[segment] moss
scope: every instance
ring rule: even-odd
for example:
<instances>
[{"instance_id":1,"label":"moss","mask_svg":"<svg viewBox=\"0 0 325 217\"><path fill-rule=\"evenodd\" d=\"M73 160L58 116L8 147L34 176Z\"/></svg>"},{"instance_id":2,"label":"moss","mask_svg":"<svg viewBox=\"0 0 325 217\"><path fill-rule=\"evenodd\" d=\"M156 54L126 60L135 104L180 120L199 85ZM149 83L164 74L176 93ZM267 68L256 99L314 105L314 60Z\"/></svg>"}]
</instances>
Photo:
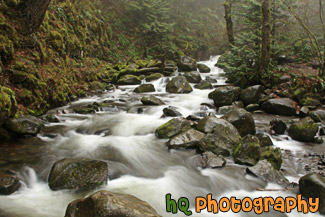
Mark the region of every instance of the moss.
<instances>
[{"instance_id":1,"label":"moss","mask_svg":"<svg viewBox=\"0 0 325 217\"><path fill-rule=\"evenodd\" d=\"M7 37L3 35L0 35L0 58L3 63L7 62L12 59L14 52L14 46L12 41Z\"/></svg>"},{"instance_id":2,"label":"moss","mask_svg":"<svg viewBox=\"0 0 325 217\"><path fill-rule=\"evenodd\" d=\"M17 103L16 101L14 92L10 89L5 87L1 87L0 85L0 123L2 123L7 119L15 116L15 114L17 110Z\"/></svg>"}]
</instances>

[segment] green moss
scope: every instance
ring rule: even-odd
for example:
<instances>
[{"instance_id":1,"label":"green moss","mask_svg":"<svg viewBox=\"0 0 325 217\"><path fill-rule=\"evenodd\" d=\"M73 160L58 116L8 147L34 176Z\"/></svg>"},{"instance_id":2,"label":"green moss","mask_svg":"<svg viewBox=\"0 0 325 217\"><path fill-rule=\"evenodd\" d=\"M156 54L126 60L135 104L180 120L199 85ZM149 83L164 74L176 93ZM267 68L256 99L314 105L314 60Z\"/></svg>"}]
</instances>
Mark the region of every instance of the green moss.
<instances>
[{"instance_id":1,"label":"green moss","mask_svg":"<svg viewBox=\"0 0 325 217\"><path fill-rule=\"evenodd\" d=\"M16 101L14 92L10 89L5 87L0 86L0 123L2 123L7 119L15 116L15 114L17 110L17 103Z\"/></svg>"},{"instance_id":2,"label":"green moss","mask_svg":"<svg viewBox=\"0 0 325 217\"><path fill-rule=\"evenodd\" d=\"M7 62L12 59L14 52L14 46L12 41L7 37L3 35L0 35L0 58L2 62Z\"/></svg>"}]
</instances>

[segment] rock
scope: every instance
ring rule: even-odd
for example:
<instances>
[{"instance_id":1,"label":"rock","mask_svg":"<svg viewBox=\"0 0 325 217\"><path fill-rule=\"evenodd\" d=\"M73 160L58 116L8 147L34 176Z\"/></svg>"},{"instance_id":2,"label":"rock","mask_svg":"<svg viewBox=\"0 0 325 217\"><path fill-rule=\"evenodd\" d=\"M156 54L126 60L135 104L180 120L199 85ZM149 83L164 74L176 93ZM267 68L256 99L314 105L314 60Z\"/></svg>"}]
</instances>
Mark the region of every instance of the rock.
<instances>
[{"instance_id":1,"label":"rock","mask_svg":"<svg viewBox=\"0 0 325 217\"><path fill-rule=\"evenodd\" d=\"M193 71L197 70L197 64L195 60L193 58L185 56L181 56L180 59L180 61L178 63L178 70L181 71Z\"/></svg>"},{"instance_id":2,"label":"rock","mask_svg":"<svg viewBox=\"0 0 325 217\"><path fill-rule=\"evenodd\" d=\"M0 125L5 122L8 118L12 118L15 116L17 109L17 103L15 97L15 93L11 89L4 87L0 85Z\"/></svg>"},{"instance_id":3,"label":"rock","mask_svg":"<svg viewBox=\"0 0 325 217\"><path fill-rule=\"evenodd\" d=\"M212 85L209 81L203 80L201 82L195 85L194 84L194 88L203 90L204 89L213 89L213 86Z\"/></svg>"},{"instance_id":4,"label":"rock","mask_svg":"<svg viewBox=\"0 0 325 217\"><path fill-rule=\"evenodd\" d=\"M217 83L218 82L217 79L211 76L207 76L206 78L206 82L207 81L211 83Z\"/></svg>"},{"instance_id":5,"label":"rock","mask_svg":"<svg viewBox=\"0 0 325 217\"><path fill-rule=\"evenodd\" d=\"M20 181L17 177L6 174L4 174L0 173L0 195L9 195L15 192L19 189L21 185Z\"/></svg>"},{"instance_id":6,"label":"rock","mask_svg":"<svg viewBox=\"0 0 325 217\"><path fill-rule=\"evenodd\" d=\"M199 121L197 126L196 127L197 130L202 132L205 133L211 133L216 125L219 124L220 124L220 119L217 118L213 116L208 116L206 117L205 117Z\"/></svg>"},{"instance_id":7,"label":"rock","mask_svg":"<svg viewBox=\"0 0 325 217\"><path fill-rule=\"evenodd\" d=\"M90 83L89 88L91 92L100 93L104 91L105 91L106 87L105 89L105 84L98 81L94 81Z\"/></svg>"},{"instance_id":8,"label":"rock","mask_svg":"<svg viewBox=\"0 0 325 217\"><path fill-rule=\"evenodd\" d=\"M240 99L244 102L245 105L254 104L258 102L260 98L261 95L265 90L264 86L260 85L256 85L247 88L241 91L240 95Z\"/></svg>"},{"instance_id":9,"label":"rock","mask_svg":"<svg viewBox=\"0 0 325 217\"><path fill-rule=\"evenodd\" d=\"M274 145L269 135L260 133L259 133L255 135L260 141L260 146L263 147L274 146Z\"/></svg>"},{"instance_id":10,"label":"rock","mask_svg":"<svg viewBox=\"0 0 325 217\"><path fill-rule=\"evenodd\" d=\"M256 132L255 126L255 122L253 117L252 114L243 109L236 109L234 110L229 112L225 115L222 118L226 120L235 126L242 137L248 134L253 134L253 136Z\"/></svg>"},{"instance_id":11,"label":"rock","mask_svg":"<svg viewBox=\"0 0 325 217\"><path fill-rule=\"evenodd\" d=\"M237 130L232 124L227 121L222 119L218 119L217 123L215 123L215 126L212 133L207 134L200 142L200 147L199 147L201 151L210 151L217 155L228 156L230 156L239 143L241 138Z\"/></svg>"},{"instance_id":12,"label":"rock","mask_svg":"<svg viewBox=\"0 0 325 217\"><path fill-rule=\"evenodd\" d=\"M81 107L79 108L75 108L72 110L76 113L81 114L92 114L96 113L96 109L91 107Z\"/></svg>"},{"instance_id":13,"label":"rock","mask_svg":"<svg viewBox=\"0 0 325 217\"><path fill-rule=\"evenodd\" d=\"M143 84L139 86L133 91L136 93L142 93L151 92L155 92L155 87L151 84Z\"/></svg>"},{"instance_id":14,"label":"rock","mask_svg":"<svg viewBox=\"0 0 325 217\"><path fill-rule=\"evenodd\" d=\"M164 76L160 73L156 73L152 74L146 77L146 81L149 82L156 80L157 80L163 77Z\"/></svg>"},{"instance_id":15,"label":"rock","mask_svg":"<svg viewBox=\"0 0 325 217\"><path fill-rule=\"evenodd\" d=\"M174 136L169 140L167 144L169 149L181 149L185 148L188 149L193 148L197 148L199 144L199 142L205 135L205 134L193 129L190 129L186 131Z\"/></svg>"},{"instance_id":16,"label":"rock","mask_svg":"<svg viewBox=\"0 0 325 217\"><path fill-rule=\"evenodd\" d=\"M67 208L65 215L65 217L161 217L149 204L131 195L116 193L111 192L102 190L95 193L83 199L78 199L70 203Z\"/></svg>"},{"instance_id":17,"label":"rock","mask_svg":"<svg viewBox=\"0 0 325 217\"><path fill-rule=\"evenodd\" d=\"M324 121L325 119L325 110L324 110L318 109L320 110L312 111L311 114L313 114L317 115L320 119L322 121Z\"/></svg>"},{"instance_id":18,"label":"rock","mask_svg":"<svg viewBox=\"0 0 325 217\"><path fill-rule=\"evenodd\" d=\"M118 85L134 85L141 84L141 80L139 79L140 78L134 75L125 75L121 77L117 82Z\"/></svg>"},{"instance_id":19,"label":"rock","mask_svg":"<svg viewBox=\"0 0 325 217\"><path fill-rule=\"evenodd\" d=\"M266 112L273 114L284 115L296 115L296 111L297 109L295 105L295 102L288 98L282 98L278 99L270 99L263 103L262 105L262 109Z\"/></svg>"},{"instance_id":20,"label":"rock","mask_svg":"<svg viewBox=\"0 0 325 217\"><path fill-rule=\"evenodd\" d=\"M240 89L239 87L225 86L227 87L220 87L216 88L213 92L209 93L209 98L213 100L215 105L218 107L224 106L227 105L231 105L231 104L239 99Z\"/></svg>"},{"instance_id":21,"label":"rock","mask_svg":"<svg viewBox=\"0 0 325 217\"><path fill-rule=\"evenodd\" d=\"M260 160L256 165L252 167L248 167L246 170L247 173L255 176L259 178L265 182L269 182L276 183L282 185L287 185L290 183L289 182L281 172L275 169L274 168L267 160Z\"/></svg>"},{"instance_id":22,"label":"rock","mask_svg":"<svg viewBox=\"0 0 325 217\"><path fill-rule=\"evenodd\" d=\"M38 134L44 126L43 122L39 119L33 116L23 116L23 117L16 119L10 119L5 123L4 127L9 131L20 136L34 136Z\"/></svg>"},{"instance_id":23,"label":"rock","mask_svg":"<svg viewBox=\"0 0 325 217\"><path fill-rule=\"evenodd\" d=\"M303 87L301 87L297 89L293 92L292 97L293 99L299 102L301 102L303 97L306 93L306 89Z\"/></svg>"},{"instance_id":24,"label":"rock","mask_svg":"<svg viewBox=\"0 0 325 217\"><path fill-rule=\"evenodd\" d=\"M292 139L303 142L313 142L316 135L318 131L318 125L309 117L307 117L297 122L292 124L289 128L288 133L289 131L289 136L293 138Z\"/></svg>"},{"instance_id":25,"label":"rock","mask_svg":"<svg viewBox=\"0 0 325 217\"><path fill-rule=\"evenodd\" d=\"M250 104L246 106L245 110L250 111L248 112L253 112L259 110L260 108L259 104Z\"/></svg>"},{"instance_id":26,"label":"rock","mask_svg":"<svg viewBox=\"0 0 325 217\"><path fill-rule=\"evenodd\" d=\"M155 134L158 138L163 139L170 138L176 135L186 131L191 128L191 122L183 118L175 118L162 125L156 129Z\"/></svg>"},{"instance_id":27,"label":"rock","mask_svg":"<svg viewBox=\"0 0 325 217\"><path fill-rule=\"evenodd\" d=\"M200 83L200 82L202 79L200 73L196 71L192 71L190 72L186 72L184 75L184 77L189 81L187 82L194 83Z\"/></svg>"},{"instance_id":28,"label":"rock","mask_svg":"<svg viewBox=\"0 0 325 217\"><path fill-rule=\"evenodd\" d=\"M271 131L272 129L275 133L280 135L285 133L286 128L287 130L287 125L281 120L277 118L275 119L273 119L270 123L271 127Z\"/></svg>"},{"instance_id":29,"label":"rock","mask_svg":"<svg viewBox=\"0 0 325 217\"><path fill-rule=\"evenodd\" d=\"M52 190L75 189L80 189L96 187L102 185L108 181L108 168L107 163L102 161L83 158L65 158L54 163L51 169L48 180L49 186Z\"/></svg>"},{"instance_id":30,"label":"rock","mask_svg":"<svg viewBox=\"0 0 325 217\"><path fill-rule=\"evenodd\" d=\"M260 149L260 159L266 159L276 170L280 170L283 161L282 157L282 154L280 148L268 147L264 147Z\"/></svg>"},{"instance_id":31,"label":"rock","mask_svg":"<svg viewBox=\"0 0 325 217\"><path fill-rule=\"evenodd\" d=\"M209 73L211 70L208 66L204 64L199 63L197 64L197 68L198 68L200 73Z\"/></svg>"},{"instance_id":32,"label":"rock","mask_svg":"<svg viewBox=\"0 0 325 217\"><path fill-rule=\"evenodd\" d=\"M49 114L45 115L43 120L48 121L50 123L59 123L59 119L53 114Z\"/></svg>"},{"instance_id":33,"label":"rock","mask_svg":"<svg viewBox=\"0 0 325 217\"><path fill-rule=\"evenodd\" d=\"M183 93L189 93L193 91L193 90L186 78L183 76L178 76L174 78L169 82L168 83L166 87L166 91L170 93L182 94Z\"/></svg>"},{"instance_id":34,"label":"rock","mask_svg":"<svg viewBox=\"0 0 325 217\"><path fill-rule=\"evenodd\" d=\"M319 213L321 214L325 214L325 178L316 173L312 173L302 177L299 181L299 190L303 197L308 198L319 198Z\"/></svg>"},{"instance_id":35,"label":"rock","mask_svg":"<svg viewBox=\"0 0 325 217\"><path fill-rule=\"evenodd\" d=\"M304 106L309 106L307 107L315 108L315 107L320 105L321 104L319 100L316 99L305 95L305 96L302 100L301 104Z\"/></svg>"},{"instance_id":36,"label":"rock","mask_svg":"<svg viewBox=\"0 0 325 217\"><path fill-rule=\"evenodd\" d=\"M315 122L317 123L322 121L319 115L313 111L314 112L309 112L309 114L308 114L311 119Z\"/></svg>"},{"instance_id":37,"label":"rock","mask_svg":"<svg viewBox=\"0 0 325 217\"><path fill-rule=\"evenodd\" d=\"M309 113L310 111L308 107L304 106L300 109L300 111L299 115L302 117L306 117Z\"/></svg>"},{"instance_id":38,"label":"rock","mask_svg":"<svg viewBox=\"0 0 325 217\"><path fill-rule=\"evenodd\" d=\"M232 111L236 109L237 107L233 105L228 105L230 106L223 106L218 108L218 114L225 115L223 114L227 114L227 113Z\"/></svg>"},{"instance_id":39,"label":"rock","mask_svg":"<svg viewBox=\"0 0 325 217\"><path fill-rule=\"evenodd\" d=\"M178 117L183 115L179 112L178 112L176 107L170 106L168 107L163 109L163 114L167 117Z\"/></svg>"},{"instance_id":40,"label":"rock","mask_svg":"<svg viewBox=\"0 0 325 217\"><path fill-rule=\"evenodd\" d=\"M255 136L250 135L246 135L243 139L241 143L241 144L238 145L233 154L234 159L235 163L249 165L254 165L259 161L260 155L260 143L259 139Z\"/></svg>"},{"instance_id":41,"label":"rock","mask_svg":"<svg viewBox=\"0 0 325 217\"><path fill-rule=\"evenodd\" d=\"M225 166L226 165L226 161L222 156L218 156L211 152L204 152L201 157L201 165L199 165L203 168L221 168Z\"/></svg>"},{"instance_id":42,"label":"rock","mask_svg":"<svg viewBox=\"0 0 325 217\"><path fill-rule=\"evenodd\" d=\"M163 101L156 97L152 95L148 96L145 96L141 98L141 102L145 105L165 105L165 103Z\"/></svg>"}]
</instances>

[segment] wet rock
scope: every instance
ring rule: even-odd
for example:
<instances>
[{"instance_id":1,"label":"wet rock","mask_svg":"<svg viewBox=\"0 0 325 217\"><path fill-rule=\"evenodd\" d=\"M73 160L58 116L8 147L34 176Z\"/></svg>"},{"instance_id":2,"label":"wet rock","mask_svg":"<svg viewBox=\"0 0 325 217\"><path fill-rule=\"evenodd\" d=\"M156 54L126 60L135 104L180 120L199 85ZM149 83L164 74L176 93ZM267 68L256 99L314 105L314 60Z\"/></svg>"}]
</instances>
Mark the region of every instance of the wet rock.
<instances>
[{"instance_id":1,"label":"wet rock","mask_svg":"<svg viewBox=\"0 0 325 217\"><path fill-rule=\"evenodd\" d=\"M49 114L45 115L43 120L48 121L50 123L59 123L59 119L53 114Z\"/></svg>"},{"instance_id":2,"label":"wet rock","mask_svg":"<svg viewBox=\"0 0 325 217\"><path fill-rule=\"evenodd\" d=\"M202 79L200 73L197 71L192 71L190 72L186 72L184 75L184 77L189 81L187 82L194 83L200 83L200 82Z\"/></svg>"},{"instance_id":3,"label":"wet rock","mask_svg":"<svg viewBox=\"0 0 325 217\"><path fill-rule=\"evenodd\" d=\"M193 129L190 129L177 135L172 137L168 142L167 144L169 149L184 149L197 148L199 144L199 142L205 135L205 134Z\"/></svg>"},{"instance_id":4,"label":"wet rock","mask_svg":"<svg viewBox=\"0 0 325 217\"><path fill-rule=\"evenodd\" d=\"M246 170L247 173L255 176L259 178L265 182L269 182L276 183L282 185L287 185L290 183L289 182L281 172L275 169L274 168L267 160L260 160L256 165L252 167L248 167Z\"/></svg>"},{"instance_id":5,"label":"wet rock","mask_svg":"<svg viewBox=\"0 0 325 217\"><path fill-rule=\"evenodd\" d=\"M211 76L207 76L205 80L206 81L207 81L211 83L217 83L218 82L217 79Z\"/></svg>"},{"instance_id":6,"label":"wet rock","mask_svg":"<svg viewBox=\"0 0 325 217\"><path fill-rule=\"evenodd\" d=\"M260 98L261 95L265 90L264 86L260 85L256 85L247 88L241 91L240 95L240 99L244 102L245 105L253 104L257 103Z\"/></svg>"},{"instance_id":7,"label":"wet rock","mask_svg":"<svg viewBox=\"0 0 325 217\"><path fill-rule=\"evenodd\" d=\"M306 198L319 198L319 211L321 214L325 214L325 178L316 173L312 173L302 177L299 181L299 185L300 193Z\"/></svg>"},{"instance_id":8,"label":"wet rock","mask_svg":"<svg viewBox=\"0 0 325 217\"><path fill-rule=\"evenodd\" d=\"M4 87L0 85L0 124L4 123L8 118L12 118L15 116L17 109L17 103L15 97L15 93L9 88Z\"/></svg>"},{"instance_id":9,"label":"wet rock","mask_svg":"<svg viewBox=\"0 0 325 217\"><path fill-rule=\"evenodd\" d=\"M285 133L286 128L287 130L287 125L281 120L277 118L275 119L273 119L270 123L271 127L271 131L272 129L275 133L280 135Z\"/></svg>"},{"instance_id":10,"label":"wet rock","mask_svg":"<svg viewBox=\"0 0 325 217\"><path fill-rule=\"evenodd\" d=\"M140 78L134 75L126 75L122 76L118 81L117 84L120 85L134 85L141 84L141 80L139 79Z\"/></svg>"},{"instance_id":11,"label":"wet rock","mask_svg":"<svg viewBox=\"0 0 325 217\"><path fill-rule=\"evenodd\" d=\"M325 110L324 110L318 109L320 110L312 111L311 114L313 114L317 115L320 119L322 121L324 121L325 119Z\"/></svg>"},{"instance_id":12,"label":"wet rock","mask_svg":"<svg viewBox=\"0 0 325 217\"><path fill-rule=\"evenodd\" d=\"M91 107L79 107L81 108L77 108L73 109L74 112L80 114L91 114L96 113L96 109L95 109Z\"/></svg>"},{"instance_id":13,"label":"wet rock","mask_svg":"<svg viewBox=\"0 0 325 217\"><path fill-rule=\"evenodd\" d=\"M224 106L227 105L231 105L231 104L239 99L240 89L239 87L225 86L227 87L220 87L216 88L213 92L209 93L209 98L213 100L215 105L218 107Z\"/></svg>"},{"instance_id":14,"label":"wet rock","mask_svg":"<svg viewBox=\"0 0 325 217\"><path fill-rule=\"evenodd\" d=\"M111 192L102 190L95 193L87 197L82 199L78 199L70 203L67 208L65 215L65 217L128 217L161 217L149 204L131 195L116 193Z\"/></svg>"},{"instance_id":15,"label":"wet rock","mask_svg":"<svg viewBox=\"0 0 325 217\"><path fill-rule=\"evenodd\" d=\"M266 102L262 104L262 108L265 112L273 114L286 115L296 115L296 109L295 102L292 100L288 98L282 98L278 99L270 99L266 101Z\"/></svg>"},{"instance_id":16,"label":"wet rock","mask_svg":"<svg viewBox=\"0 0 325 217\"><path fill-rule=\"evenodd\" d=\"M313 142L316 135L318 131L318 125L309 117L302 119L301 120L297 122L292 124L289 128L288 132L290 137L291 137L295 140L303 142Z\"/></svg>"},{"instance_id":17,"label":"wet rock","mask_svg":"<svg viewBox=\"0 0 325 217\"><path fill-rule=\"evenodd\" d=\"M175 118L162 125L156 129L155 134L158 138L163 139L170 138L182 132L184 132L191 128L191 122L183 118Z\"/></svg>"},{"instance_id":18,"label":"wet rock","mask_svg":"<svg viewBox=\"0 0 325 217\"><path fill-rule=\"evenodd\" d=\"M151 92L155 92L155 88L154 85L150 84L143 84L139 86L133 91L136 93L142 93Z\"/></svg>"},{"instance_id":19,"label":"wet rock","mask_svg":"<svg viewBox=\"0 0 325 217\"><path fill-rule=\"evenodd\" d=\"M197 122L201 120L202 119L194 115L190 115L185 118L190 121Z\"/></svg>"},{"instance_id":20,"label":"wet rock","mask_svg":"<svg viewBox=\"0 0 325 217\"><path fill-rule=\"evenodd\" d=\"M38 134L44 126L43 122L39 119L33 116L26 116L16 119L9 119L4 125L7 130L11 132L20 136L34 136Z\"/></svg>"},{"instance_id":21,"label":"wet rock","mask_svg":"<svg viewBox=\"0 0 325 217\"><path fill-rule=\"evenodd\" d=\"M208 116L206 117L205 117L199 121L197 127L196 125L196 129L204 133L209 133L213 131L214 127L218 124L222 123L224 121L219 121L221 120L213 116Z\"/></svg>"},{"instance_id":22,"label":"wet rock","mask_svg":"<svg viewBox=\"0 0 325 217\"><path fill-rule=\"evenodd\" d=\"M51 169L48 180L49 186L52 190L75 189L93 188L102 185L108 181L108 164L102 161L83 158L66 158L59 161L55 162Z\"/></svg>"},{"instance_id":23,"label":"wet rock","mask_svg":"<svg viewBox=\"0 0 325 217\"><path fill-rule=\"evenodd\" d=\"M178 63L178 67L179 71L193 71L197 70L197 65L196 61L193 58L185 56L181 56L179 61Z\"/></svg>"},{"instance_id":24,"label":"wet rock","mask_svg":"<svg viewBox=\"0 0 325 217\"><path fill-rule=\"evenodd\" d=\"M268 147L264 147L260 149L260 159L266 159L276 170L280 170L283 161L282 157L282 154L280 148Z\"/></svg>"},{"instance_id":25,"label":"wet rock","mask_svg":"<svg viewBox=\"0 0 325 217\"><path fill-rule=\"evenodd\" d=\"M255 122L253 117L251 113L247 112L245 109L236 109L234 110L229 112L225 115L222 118L226 120L232 124L236 127L241 136L244 136L248 134L255 134L256 132L255 126Z\"/></svg>"},{"instance_id":26,"label":"wet rock","mask_svg":"<svg viewBox=\"0 0 325 217\"><path fill-rule=\"evenodd\" d=\"M227 114L227 113L232 111L236 109L237 107L233 105L228 105L230 106L223 106L218 108L218 114L223 114L221 115Z\"/></svg>"},{"instance_id":27,"label":"wet rock","mask_svg":"<svg viewBox=\"0 0 325 217\"><path fill-rule=\"evenodd\" d=\"M90 83L89 88L91 92L98 93L103 93L101 92L105 91L106 88L104 83L98 81L94 81Z\"/></svg>"},{"instance_id":28,"label":"wet rock","mask_svg":"<svg viewBox=\"0 0 325 217\"><path fill-rule=\"evenodd\" d=\"M300 111L299 115L302 117L306 117L309 113L310 111L308 107L304 106L300 109Z\"/></svg>"},{"instance_id":29,"label":"wet rock","mask_svg":"<svg viewBox=\"0 0 325 217\"><path fill-rule=\"evenodd\" d=\"M199 63L197 64L197 68L198 68L200 73L209 73L211 70L208 66L204 64Z\"/></svg>"},{"instance_id":30,"label":"wet rock","mask_svg":"<svg viewBox=\"0 0 325 217\"><path fill-rule=\"evenodd\" d=\"M273 146L274 145L269 135L260 133L259 133L255 135L260 141L260 146L263 147Z\"/></svg>"},{"instance_id":31,"label":"wet rock","mask_svg":"<svg viewBox=\"0 0 325 217\"><path fill-rule=\"evenodd\" d=\"M163 75L159 73L156 73L152 74L146 77L146 81L149 82L156 80L157 80L163 77Z\"/></svg>"},{"instance_id":32,"label":"wet rock","mask_svg":"<svg viewBox=\"0 0 325 217\"><path fill-rule=\"evenodd\" d=\"M170 93L182 94L183 93L189 93L193 91L193 90L186 78L183 76L178 76L174 78L169 82L168 83L166 87L166 91Z\"/></svg>"},{"instance_id":33,"label":"wet rock","mask_svg":"<svg viewBox=\"0 0 325 217\"><path fill-rule=\"evenodd\" d=\"M259 104L250 104L246 106L245 110L250 111L248 112L253 112L259 110L260 108Z\"/></svg>"},{"instance_id":34,"label":"wet rock","mask_svg":"<svg viewBox=\"0 0 325 217\"><path fill-rule=\"evenodd\" d=\"M15 192L19 189L21 185L20 180L16 177L11 175L5 174L0 173L0 195L9 195Z\"/></svg>"},{"instance_id":35,"label":"wet rock","mask_svg":"<svg viewBox=\"0 0 325 217\"><path fill-rule=\"evenodd\" d=\"M163 109L163 114L167 117L179 117L183 115L179 112L178 112L176 107L170 106L168 107Z\"/></svg>"},{"instance_id":36,"label":"wet rock","mask_svg":"<svg viewBox=\"0 0 325 217\"><path fill-rule=\"evenodd\" d=\"M165 103L163 101L156 97L152 95L148 96L145 96L141 98L141 102L145 105L165 105Z\"/></svg>"},{"instance_id":37,"label":"wet rock","mask_svg":"<svg viewBox=\"0 0 325 217\"><path fill-rule=\"evenodd\" d=\"M201 81L199 81L201 82L195 85L194 84L194 88L203 90L204 89L213 89L213 86L212 85L209 81L203 80Z\"/></svg>"},{"instance_id":38,"label":"wet rock","mask_svg":"<svg viewBox=\"0 0 325 217\"><path fill-rule=\"evenodd\" d=\"M319 115L313 111L314 112L309 112L309 117L315 121L313 122L316 122L317 123L322 121Z\"/></svg>"},{"instance_id":39,"label":"wet rock","mask_svg":"<svg viewBox=\"0 0 325 217\"><path fill-rule=\"evenodd\" d=\"M234 159L235 163L249 165L254 165L259 161L260 155L260 143L259 139L255 136L250 135L246 135L243 139L241 143L237 146L233 154Z\"/></svg>"},{"instance_id":40,"label":"wet rock","mask_svg":"<svg viewBox=\"0 0 325 217\"><path fill-rule=\"evenodd\" d=\"M204 152L200 157L200 164L199 166L203 168L221 168L225 166L226 165L226 161L222 156L218 156L211 152Z\"/></svg>"},{"instance_id":41,"label":"wet rock","mask_svg":"<svg viewBox=\"0 0 325 217\"><path fill-rule=\"evenodd\" d=\"M210 151L217 155L228 156L230 156L239 143L241 138L237 130L232 124L227 121L222 119L218 119L217 123L216 123L212 133L207 134L200 142L200 147L199 147L201 151Z\"/></svg>"}]
</instances>

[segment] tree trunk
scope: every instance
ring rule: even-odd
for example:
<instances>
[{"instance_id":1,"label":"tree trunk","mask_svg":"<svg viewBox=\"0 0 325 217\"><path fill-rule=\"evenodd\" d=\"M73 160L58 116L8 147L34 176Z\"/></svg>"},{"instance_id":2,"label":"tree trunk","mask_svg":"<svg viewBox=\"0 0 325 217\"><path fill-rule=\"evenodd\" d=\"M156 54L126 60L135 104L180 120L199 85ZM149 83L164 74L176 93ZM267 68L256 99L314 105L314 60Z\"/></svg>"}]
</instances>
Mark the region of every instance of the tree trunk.
<instances>
[{"instance_id":1,"label":"tree trunk","mask_svg":"<svg viewBox=\"0 0 325 217\"><path fill-rule=\"evenodd\" d=\"M224 6L225 8L225 16L227 32L229 44L233 46L235 45L234 35L233 30L233 23L231 17L231 0L225 0Z\"/></svg>"},{"instance_id":2,"label":"tree trunk","mask_svg":"<svg viewBox=\"0 0 325 217\"><path fill-rule=\"evenodd\" d=\"M268 70L269 62L270 58L271 38L271 15L270 11L271 5L271 0L264 0L262 4L262 40L261 59L260 70L262 74Z\"/></svg>"},{"instance_id":3,"label":"tree trunk","mask_svg":"<svg viewBox=\"0 0 325 217\"><path fill-rule=\"evenodd\" d=\"M42 23L47 9L51 1L52 0L24 0L21 5L21 9L20 9L24 22L23 22L21 30L22 34L27 35L35 32L39 28Z\"/></svg>"}]
</instances>

